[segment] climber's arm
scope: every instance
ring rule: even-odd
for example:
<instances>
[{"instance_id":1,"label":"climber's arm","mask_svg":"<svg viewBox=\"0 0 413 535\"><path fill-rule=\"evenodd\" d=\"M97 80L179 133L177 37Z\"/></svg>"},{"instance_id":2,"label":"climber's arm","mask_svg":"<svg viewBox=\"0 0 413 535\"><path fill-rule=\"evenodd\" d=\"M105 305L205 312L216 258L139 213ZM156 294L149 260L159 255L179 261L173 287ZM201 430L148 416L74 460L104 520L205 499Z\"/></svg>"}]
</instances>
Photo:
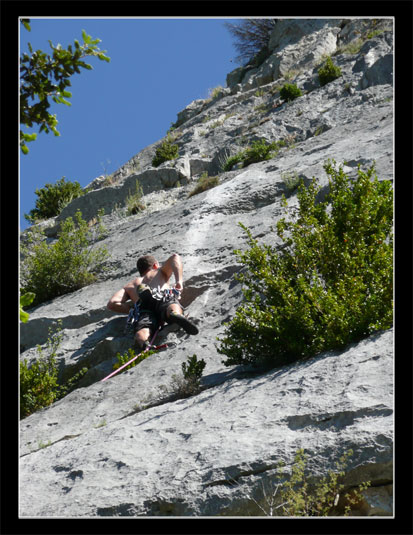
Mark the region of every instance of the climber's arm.
<instances>
[{"instance_id":1,"label":"climber's arm","mask_svg":"<svg viewBox=\"0 0 413 535\"><path fill-rule=\"evenodd\" d=\"M175 253L168 258L168 259L162 266L160 269L165 279L165 282L168 282L173 273L175 279L175 288L176 288L182 291L183 287L183 267L181 257Z\"/></svg>"},{"instance_id":2,"label":"climber's arm","mask_svg":"<svg viewBox=\"0 0 413 535\"><path fill-rule=\"evenodd\" d=\"M133 282L126 285L112 296L107 304L107 308L112 311L115 312L127 314L129 313L131 306L127 301L131 300L136 302L136 299L133 299L132 296L135 286Z\"/></svg>"}]
</instances>

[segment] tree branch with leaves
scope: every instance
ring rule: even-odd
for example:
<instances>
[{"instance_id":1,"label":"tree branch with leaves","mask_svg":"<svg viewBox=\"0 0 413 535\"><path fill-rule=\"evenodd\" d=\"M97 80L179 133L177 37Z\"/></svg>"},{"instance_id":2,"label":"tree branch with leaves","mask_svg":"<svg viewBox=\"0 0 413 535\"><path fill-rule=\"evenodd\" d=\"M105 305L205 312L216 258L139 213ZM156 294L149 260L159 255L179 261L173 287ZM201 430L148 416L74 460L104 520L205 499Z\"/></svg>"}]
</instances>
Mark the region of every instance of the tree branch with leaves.
<instances>
[{"instance_id":1,"label":"tree branch with leaves","mask_svg":"<svg viewBox=\"0 0 413 535\"><path fill-rule=\"evenodd\" d=\"M92 66L83 60L89 56L94 56L109 63L110 58L105 55L106 51L100 50L97 45L101 40L94 39L82 30L83 45L78 40L74 40L74 46L70 45L65 49L58 43L55 47L52 42L48 41L52 50L52 55L47 54L41 50L34 51L30 43L28 43L29 53L23 53L20 59L20 124L30 128L39 125L39 132L53 132L56 137L60 135L57 126L58 122L55 114L49 113L50 104L49 99L59 104L72 105L67 99L73 95L66 89L71 86L70 77L76 73L80 73L81 68L92 70ZM20 146L23 153L27 154L29 150L26 143L33 141L38 137L36 133L25 133L20 129ZM31 31L30 19L22 19L21 21L26 30Z\"/></svg>"}]
</instances>

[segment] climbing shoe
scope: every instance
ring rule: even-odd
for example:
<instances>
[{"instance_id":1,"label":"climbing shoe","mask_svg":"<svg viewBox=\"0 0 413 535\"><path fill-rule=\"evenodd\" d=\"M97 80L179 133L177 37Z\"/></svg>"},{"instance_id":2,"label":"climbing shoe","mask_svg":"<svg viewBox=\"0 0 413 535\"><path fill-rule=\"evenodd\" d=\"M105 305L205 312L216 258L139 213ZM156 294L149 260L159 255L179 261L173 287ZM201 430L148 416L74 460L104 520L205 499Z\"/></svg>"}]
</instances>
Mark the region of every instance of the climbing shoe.
<instances>
[{"instance_id":1,"label":"climbing shoe","mask_svg":"<svg viewBox=\"0 0 413 535\"><path fill-rule=\"evenodd\" d=\"M189 320L189 319L182 315L174 312L171 312L170 317L169 315L168 322L171 323L175 323L181 327L189 334L194 335L198 334L199 331L196 325Z\"/></svg>"}]
</instances>

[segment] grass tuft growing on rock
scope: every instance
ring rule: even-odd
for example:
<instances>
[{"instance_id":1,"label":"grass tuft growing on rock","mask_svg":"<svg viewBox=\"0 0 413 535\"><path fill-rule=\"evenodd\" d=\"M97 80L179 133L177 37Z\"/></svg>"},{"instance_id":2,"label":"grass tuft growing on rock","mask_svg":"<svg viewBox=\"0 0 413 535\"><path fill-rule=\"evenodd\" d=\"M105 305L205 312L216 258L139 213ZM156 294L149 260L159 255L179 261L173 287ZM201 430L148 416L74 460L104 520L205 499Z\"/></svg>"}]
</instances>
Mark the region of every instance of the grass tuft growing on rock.
<instances>
[{"instance_id":1,"label":"grass tuft growing on rock","mask_svg":"<svg viewBox=\"0 0 413 535\"><path fill-rule=\"evenodd\" d=\"M195 187L188 195L188 198L203 192L216 186L219 184L219 177L215 176L209 177L206 171L205 173L202 174Z\"/></svg>"}]
</instances>

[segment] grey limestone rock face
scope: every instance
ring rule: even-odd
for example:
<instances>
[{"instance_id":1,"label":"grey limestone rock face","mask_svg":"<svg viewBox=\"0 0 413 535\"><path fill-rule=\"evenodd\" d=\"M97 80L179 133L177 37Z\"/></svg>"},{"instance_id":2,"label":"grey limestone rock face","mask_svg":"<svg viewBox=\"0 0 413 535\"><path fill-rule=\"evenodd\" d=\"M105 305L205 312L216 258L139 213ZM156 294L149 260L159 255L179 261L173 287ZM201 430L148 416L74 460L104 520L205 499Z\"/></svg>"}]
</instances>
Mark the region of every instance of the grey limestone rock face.
<instances>
[{"instance_id":1,"label":"grey limestone rock face","mask_svg":"<svg viewBox=\"0 0 413 535\"><path fill-rule=\"evenodd\" d=\"M35 414L22 422L22 433L21 486L23 490L20 507L22 516L56 516L73 517L157 515L188 516L202 515L211 516L249 514L254 511L254 504L248 494L258 500L262 482L269 483L274 476L277 462L283 459L289 467L296 450L303 446L309 456L312 473L319 476L334 468L334 461L348 449L354 449L347 475L348 484L368 480L381 487L392 481L392 440L393 418L392 393L392 330L353 345L341 353L333 352L322 354L304 363L298 363L257 376L228 378L221 385L210 386L196 396L140 410L136 403L143 396L154 379L166 374L171 357L166 353L148 359L122 377L77 390L42 414ZM38 439L51 444L41 450L33 439L37 432ZM32 444L25 443L30 436Z\"/></svg>"},{"instance_id":2,"label":"grey limestone rock face","mask_svg":"<svg viewBox=\"0 0 413 535\"><path fill-rule=\"evenodd\" d=\"M227 89L208 103L196 101L179 113L174 137L179 149L179 159L154 168L151 164L158 142L144 149L115 173L113 186L99 187L70 203L57 218L44 224L50 240L55 239L59 223L79 209L88 221L103 207L106 236L98 245L106 245L111 256L97 282L29 310L30 320L20 326L21 359L38 359L37 344L45 348L49 330L62 321L62 341L57 354L60 380L65 381L85 366L89 369L78 388L62 399L20 421L20 513L21 517L180 516L243 516L261 514L255 502L263 504L262 488L273 483L277 462L283 460L290 469L296 449L304 447L309 457L309 468L316 477L324 476L347 449L354 449L345 477L348 487L370 479L374 485L364 493L364 502L354 515L392 515L393 425L393 330L375 334L339 352L321 354L308 361L260 373L234 366L226 367L216 347L225 325L242 301L241 287L233 277L241 268L232 250L247 247L240 222L261 242L277 246L277 237L271 230L283 215L282 196L286 196L291 214L297 204L296 191L288 186L287 177L295 174L308 183L316 176L325 195L329 183L323 167L327 159L335 159L351 177L375 163L378 179L393 181L393 134L392 29L387 25L354 54L339 53L333 57L343 76L320 88L315 58L308 53L315 44L325 43L330 52L369 28L367 22L327 20L284 24L272 38L272 55L234 91ZM116 361L116 353L124 353L133 343L133 336L125 330L126 316L114 314L105 307L112 294L136 276L136 259L143 254L152 253L162 262L176 251L185 265L182 303L201 331L195 337L170 326L160 333L158 342L170 342L170 348L141 362L137 366L102 383ZM258 139L287 142L273 159L223 172L225 160ZM301 67L292 79L305 93L290 103L281 102L278 89L284 82L283 67L271 67L274 79L268 82L267 69L281 49ZM181 400L175 394L182 363L195 354L206 363L199 394ZM138 181L142 188L145 211L128 217L120 208ZM202 193L190 196L201 175L218 176L218 185Z\"/></svg>"}]
</instances>

